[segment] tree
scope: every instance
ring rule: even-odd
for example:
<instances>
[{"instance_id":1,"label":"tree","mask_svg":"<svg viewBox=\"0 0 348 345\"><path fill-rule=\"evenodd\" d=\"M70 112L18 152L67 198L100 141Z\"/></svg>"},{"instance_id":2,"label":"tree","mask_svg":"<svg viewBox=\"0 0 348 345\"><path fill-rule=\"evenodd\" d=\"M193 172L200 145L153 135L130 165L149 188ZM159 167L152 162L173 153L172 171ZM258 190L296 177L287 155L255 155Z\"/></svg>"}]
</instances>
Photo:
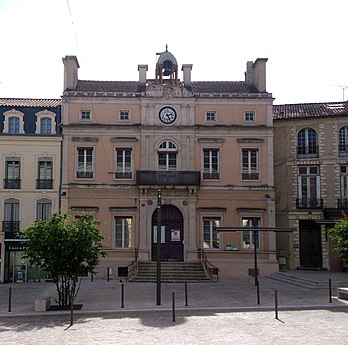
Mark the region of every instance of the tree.
<instances>
[{"instance_id":1,"label":"tree","mask_svg":"<svg viewBox=\"0 0 348 345\"><path fill-rule=\"evenodd\" d=\"M25 256L29 259L29 263L42 268L50 274L56 284L58 295L58 302L60 307L72 306L73 302L77 295L78 291L77 285L79 272L83 270L88 272L92 272L98 264L100 257L105 257L105 252L103 252L101 243L104 238L98 229L99 221L87 215L83 215L79 218L74 220L70 219L68 213L61 214L53 214L48 220L44 220L33 223L23 231L23 236L27 241L27 247L25 251Z\"/></svg>"},{"instance_id":2,"label":"tree","mask_svg":"<svg viewBox=\"0 0 348 345\"><path fill-rule=\"evenodd\" d=\"M328 229L328 234L330 238L331 239L335 241L335 246L334 251L340 255L341 259L348 263L348 220L347 216L344 216L341 220L337 222L333 228Z\"/></svg>"}]
</instances>

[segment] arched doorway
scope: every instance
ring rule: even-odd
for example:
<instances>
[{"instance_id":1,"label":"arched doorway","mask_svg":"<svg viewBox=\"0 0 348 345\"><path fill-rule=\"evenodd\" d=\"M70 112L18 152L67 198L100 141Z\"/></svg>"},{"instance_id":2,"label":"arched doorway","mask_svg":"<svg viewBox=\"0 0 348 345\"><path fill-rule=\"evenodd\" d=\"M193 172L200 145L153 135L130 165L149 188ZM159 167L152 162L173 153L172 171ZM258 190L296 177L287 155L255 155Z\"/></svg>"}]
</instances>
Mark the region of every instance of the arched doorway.
<instances>
[{"instance_id":1,"label":"arched doorway","mask_svg":"<svg viewBox=\"0 0 348 345\"><path fill-rule=\"evenodd\" d=\"M183 253L184 249L183 240L183 217L181 211L176 207L172 205L161 205L161 229L162 227L161 236L161 261L183 261ZM155 210L152 216L152 260L156 261L157 259L157 210Z\"/></svg>"}]
</instances>

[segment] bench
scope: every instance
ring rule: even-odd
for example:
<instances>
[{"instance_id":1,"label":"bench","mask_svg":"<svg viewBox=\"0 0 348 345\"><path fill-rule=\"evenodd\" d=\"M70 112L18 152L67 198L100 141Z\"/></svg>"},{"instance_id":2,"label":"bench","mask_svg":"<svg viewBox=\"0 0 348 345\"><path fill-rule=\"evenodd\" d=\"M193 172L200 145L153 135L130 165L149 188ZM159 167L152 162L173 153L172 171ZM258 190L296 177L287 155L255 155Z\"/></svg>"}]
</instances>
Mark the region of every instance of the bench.
<instances>
[{"instance_id":1,"label":"bench","mask_svg":"<svg viewBox=\"0 0 348 345\"><path fill-rule=\"evenodd\" d=\"M337 296L339 299L348 300L348 289L347 287L337 288Z\"/></svg>"},{"instance_id":2,"label":"bench","mask_svg":"<svg viewBox=\"0 0 348 345\"><path fill-rule=\"evenodd\" d=\"M35 311L38 312L42 312L46 311L50 308L51 304L51 296L49 296L35 300Z\"/></svg>"}]
</instances>

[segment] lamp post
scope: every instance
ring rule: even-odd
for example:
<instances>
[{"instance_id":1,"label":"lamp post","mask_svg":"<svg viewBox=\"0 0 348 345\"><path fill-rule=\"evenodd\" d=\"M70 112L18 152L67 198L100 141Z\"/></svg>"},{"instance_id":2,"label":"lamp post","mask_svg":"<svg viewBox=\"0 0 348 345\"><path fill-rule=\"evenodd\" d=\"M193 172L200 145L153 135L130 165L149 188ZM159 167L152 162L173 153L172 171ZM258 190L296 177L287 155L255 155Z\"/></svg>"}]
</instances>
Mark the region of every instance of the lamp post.
<instances>
[{"instance_id":1,"label":"lamp post","mask_svg":"<svg viewBox=\"0 0 348 345\"><path fill-rule=\"evenodd\" d=\"M161 190L158 190L157 195L157 305L161 305Z\"/></svg>"}]
</instances>

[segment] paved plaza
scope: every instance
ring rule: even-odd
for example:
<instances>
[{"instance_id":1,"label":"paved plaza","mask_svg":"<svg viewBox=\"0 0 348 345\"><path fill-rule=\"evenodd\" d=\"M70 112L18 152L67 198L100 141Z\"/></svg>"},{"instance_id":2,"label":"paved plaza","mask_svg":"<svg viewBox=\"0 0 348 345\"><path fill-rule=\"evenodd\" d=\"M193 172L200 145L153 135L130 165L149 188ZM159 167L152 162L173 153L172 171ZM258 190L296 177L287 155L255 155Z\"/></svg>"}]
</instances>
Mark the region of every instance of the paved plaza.
<instances>
[{"instance_id":1,"label":"paved plaza","mask_svg":"<svg viewBox=\"0 0 348 345\"><path fill-rule=\"evenodd\" d=\"M257 295L253 277L222 280L216 283L189 283L185 292L185 284L161 283L161 305L156 304L156 283L122 283L118 280L104 281L82 281L80 292L75 303L83 306L74 312L74 325L70 327L70 315L68 311L34 312L34 300L47 296L55 296L55 285L50 283L40 284L0 284L0 344L140 344L299 344L348 344L347 326L348 322L348 302L336 298L335 280L348 285L348 274L334 275L327 273L316 273L315 281L332 279L333 285L331 299L327 287L312 289L298 287L278 282L265 277L260 277L260 304L257 303ZM275 313L275 290L278 296L278 320ZM9 290L11 286L11 311L9 311Z\"/></svg>"}]
</instances>

